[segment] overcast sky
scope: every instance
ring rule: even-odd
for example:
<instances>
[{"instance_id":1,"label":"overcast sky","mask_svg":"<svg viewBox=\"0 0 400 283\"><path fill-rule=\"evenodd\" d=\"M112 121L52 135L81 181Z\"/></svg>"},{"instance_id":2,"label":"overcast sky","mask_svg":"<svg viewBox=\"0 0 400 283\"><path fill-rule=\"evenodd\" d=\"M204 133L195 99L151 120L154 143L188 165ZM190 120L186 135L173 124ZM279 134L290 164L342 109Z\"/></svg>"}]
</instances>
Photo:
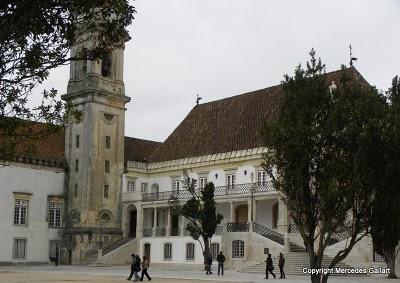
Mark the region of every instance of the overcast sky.
<instances>
[{"instance_id":1,"label":"overcast sky","mask_svg":"<svg viewBox=\"0 0 400 283\"><path fill-rule=\"evenodd\" d=\"M215 100L279 84L285 73L292 74L296 65L307 61L309 49L314 48L327 66L327 71L332 71L349 62L349 44L353 45L353 55L359 59L354 65L370 83L381 89L388 89L392 77L400 73L400 0L208 0L137 0L131 2L137 9L136 19L128 29L133 39L126 44L124 77L127 95L133 99L127 106L126 119L126 135L151 140L164 141L194 106L197 93L203 98L202 102ZM43 87L59 89L60 93L65 93L68 79L68 66L53 71Z\"/></svg>"}]
</instances>

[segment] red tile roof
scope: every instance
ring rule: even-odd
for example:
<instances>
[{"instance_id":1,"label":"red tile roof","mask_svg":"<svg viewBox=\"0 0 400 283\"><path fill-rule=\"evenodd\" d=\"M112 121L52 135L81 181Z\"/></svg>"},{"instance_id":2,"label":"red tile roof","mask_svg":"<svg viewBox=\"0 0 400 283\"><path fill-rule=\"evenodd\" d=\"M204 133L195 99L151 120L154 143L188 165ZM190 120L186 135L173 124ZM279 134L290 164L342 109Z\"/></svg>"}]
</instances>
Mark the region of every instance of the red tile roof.
<instances>
[{"instance_id":1,"label":"red tile roof","mask_svg":"<svg viewBox=\"0 0 400 283\"><path fill-rule=\"evenodd\" d=\"M262 131L267 122L276 117L278 109L277 104L283 90L281 85L277 85L271 87L199 105L195 106L181 123L165 141L162 145L160 145L150 157L150 162L158 162L206 155L255 148L263 146ZM327 74L327 78L328 82L334 81L338 85L342 73L338 70ZM353 80L366 82L355 68L347 69Z\"/></svg>"},{"instance_id":2,"label":"red tile roof","mask_svg":"<svg viewBox=\"0 0 400 283\"><path fill-rule=\"evenodd\" d=\"M125 165L127 161L147 162L150 156L161 143L153 141L135 138L129 137L125 137L125 144L124 153Z\"/></svg>"}]
</instances>

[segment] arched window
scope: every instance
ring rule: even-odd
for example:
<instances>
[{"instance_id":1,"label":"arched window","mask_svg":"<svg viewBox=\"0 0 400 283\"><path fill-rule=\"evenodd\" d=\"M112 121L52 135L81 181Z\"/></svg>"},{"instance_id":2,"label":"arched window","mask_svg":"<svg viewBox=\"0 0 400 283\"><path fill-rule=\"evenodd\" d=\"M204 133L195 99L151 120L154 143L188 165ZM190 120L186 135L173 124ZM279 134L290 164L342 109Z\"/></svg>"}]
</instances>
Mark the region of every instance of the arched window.
<instances>
[{"instance_id":1,"label":"arched window","mask_svg":"<svg viewBox=\"0 0 400 283\"><path fill-rule=\"evenodd\" d=\"M101 71L102 76L109 77L111 76L111 63L112 65L111 58L111 54L109 51L102 56L102 60Z\"/></svg>"},{"instance_id":2,"label":"arched window","mask_svg":"<svg viewBox=\"0 0 400 283\"><path fill-rule=\"evenodd\" d=\"M211 245L211 249L212 257L215 261L216 259L220 249L220 247L219 243L212 243Z\"/></svg>"},{"instance_id":3,"label":"arched window","mask_svg":"<svg viewBox=\"0 0 400 283\"><path fill-rule=\"evenodd\" d=\"M276 229L277 227L278 220L279 216L279 210L278 203L274 203L272 207L272 228Z\"/></svg>"},{"instance_id":4,"label":"arched window","mask_svg":"<svg viewBox=\"0 0 400 283\"><path fill-rule=\"evenodd\" d=\"M232 258L244 258L244 241L240 240L236 240L232 242Z\"/></svg>"},{"instance_id":5,"label":"arched window","mask_svg":"<svg viewBox=\"0 0 400 283\"><path fill-rule=\"evenodd\" d=\"M71 222L75 224L75 223L79 223L80 221L80 216L79 212L74 210L74 211L71 212L71 217L70 215Z\"/></svg>"},{"instance_id":6,"label":"arched window","mask_svg":"<svg viewBox=\"0 0 400 283\"><path fill-rule=\"evenodd\" d=\"M164 246L164 260L171 260L172 258L172 244L170 243L165 243Z\"/></svg>"},{"instance_id":7,"label":"arched window","mask_svg":"<svg viewBox=\"0 0 400 283\"><path fill-rule=\"evenodd\" d=\"M106 223L104 222L109 222L111 219L110 215L107 213L103 213L101 216L101 222Z\"/></svg>"},{"instance_id":8,"label":"arched window","mask_svg":"<svg viewBox=\"0 0 400 283\"><path fill-rule=\"evenodd\" d=\"M194 260L195 258L195 244L193 243L187 243L186 246L186 260Z\"/></svg>"}]
</instances>

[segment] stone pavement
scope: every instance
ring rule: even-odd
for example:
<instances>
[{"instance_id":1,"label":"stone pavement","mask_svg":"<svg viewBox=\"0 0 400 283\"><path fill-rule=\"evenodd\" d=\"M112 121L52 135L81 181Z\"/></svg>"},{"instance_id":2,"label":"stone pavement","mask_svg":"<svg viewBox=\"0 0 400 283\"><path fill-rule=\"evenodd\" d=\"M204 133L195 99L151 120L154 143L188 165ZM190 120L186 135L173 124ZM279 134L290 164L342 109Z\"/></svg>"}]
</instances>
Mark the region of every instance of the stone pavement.
<instances>
[{"instance_id":1,"label":"stone pavement","mask_svg":"<svg viewBox=\"0 0 400 283\"><path fill-rule=\"evenodd\" d=\"M121 278L121 282L126 282L126 278L129 274L130 270L130 266L56 266L45 265L41 266L0 266L0 274L3 272L32 272L55 273L59 274L84 275L111 276L116 276ZM184 279L193 280L203 280L227 282L263 282L276 281L270 278L269 281L265 280L263 274L257 274L243 273L227 270L226 269L225 276L218 276L214 273L213 275L205 275L205 271L195 270L164 270L166 269L155 266L149 268L149 273L151 277L156 278ZM337 276L329 278L328 282L336 283L383 282L392 282L384 276L370 277L352 277ZM310 282L309 276L287 276L286 280L275 279L286 283L299 282Z\"/></svg>"}]
</instances>

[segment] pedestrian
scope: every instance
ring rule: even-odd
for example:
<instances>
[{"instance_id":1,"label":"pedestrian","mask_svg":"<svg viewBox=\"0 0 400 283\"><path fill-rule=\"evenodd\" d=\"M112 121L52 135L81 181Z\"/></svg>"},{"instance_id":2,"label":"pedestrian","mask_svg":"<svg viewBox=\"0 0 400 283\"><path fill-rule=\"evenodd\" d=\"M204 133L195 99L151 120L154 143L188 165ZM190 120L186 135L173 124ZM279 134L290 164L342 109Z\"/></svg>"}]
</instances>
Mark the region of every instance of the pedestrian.
<instances>
[{"instance_id":1,"label":"pedestrian","mask_svg":"<svg viewBox=\"0 0 400 283\"><path fill-rule=\"evenodd\" d=\"M206 262L207 270L206 274L209 275L207 274L212 274L212 269L211 271L212 263L213 260L211 255L210 252L206 258Z\"/></svg>"},{"instance_id":2,"label":"pedestrian","mask_svg":"<svg viewBox=\"0 0 400 283\"><path fill-rule=\"evenodd\" d=\"M149 282L150 280L151 282L151 277L149 275L147 271L148 271L149 266L149 262L146 256L143 256L142 267L142 271L140 281L144 281L143 280L145 274Z\"/></svg>"},{"instance_id":3,"label":"pedestrian","mask_svg":"<svg viewBox=\"0 0 400 283\"><path fill-rule=\"evenodd\" d=\"M224 267L225 257L222 252L221 250L217 257L218 267L218 277L220 274L220 270L221 272L222 277L224 274Z\"/></svg>"},{"instance_id":4,"label":"pedestrian","mask_svg":"<svg viewBox=\"0 0 400 283\"><path fill-rule=\"evenodd\" d=\"M274 266L273 268L273 263L272 259L271 254L268 254L267 260L265 261L266 263L266 275L265 279L268 279L268 273L271 273L273 276L275 280L276 276L273 272Z\"/></svg>"},{"instance_id":5,"label":"pedestrian","mask_svg":"<svg viewBox=\"0 0 400 283\"><path fill-rule=\"evenodd\" d=\"M136 255L135 257L135 261L134 272L135 280L133 281L139 281L140 277L138 273L139 272L141 271L141 260L139 256L140 255Z\"/></svg>"},{"instance_id":6,"label":"pedestrian","mask_svg":"<svg viewBox=\"0 0 400 283\"><path fill-rule=\"evenodd\" d=\"M132 260L131 267L131 272L128 278L126 279L129 281L130 281L134 273L135 265L136 257L135 259L135 255L133 252L131 255Z\"/></svg>"},{"instance_id":7,"label":"pedestrian","mask_svg":"<svg viewBox=\"0 0 400 283\"><path fill-rule=\"evenodd\" d=\"M280 275L280 279L285 279L286 277L284 271L285 259L282 253L280 253L279 258L279 263Z\"/></svg>"}]
</instances>

